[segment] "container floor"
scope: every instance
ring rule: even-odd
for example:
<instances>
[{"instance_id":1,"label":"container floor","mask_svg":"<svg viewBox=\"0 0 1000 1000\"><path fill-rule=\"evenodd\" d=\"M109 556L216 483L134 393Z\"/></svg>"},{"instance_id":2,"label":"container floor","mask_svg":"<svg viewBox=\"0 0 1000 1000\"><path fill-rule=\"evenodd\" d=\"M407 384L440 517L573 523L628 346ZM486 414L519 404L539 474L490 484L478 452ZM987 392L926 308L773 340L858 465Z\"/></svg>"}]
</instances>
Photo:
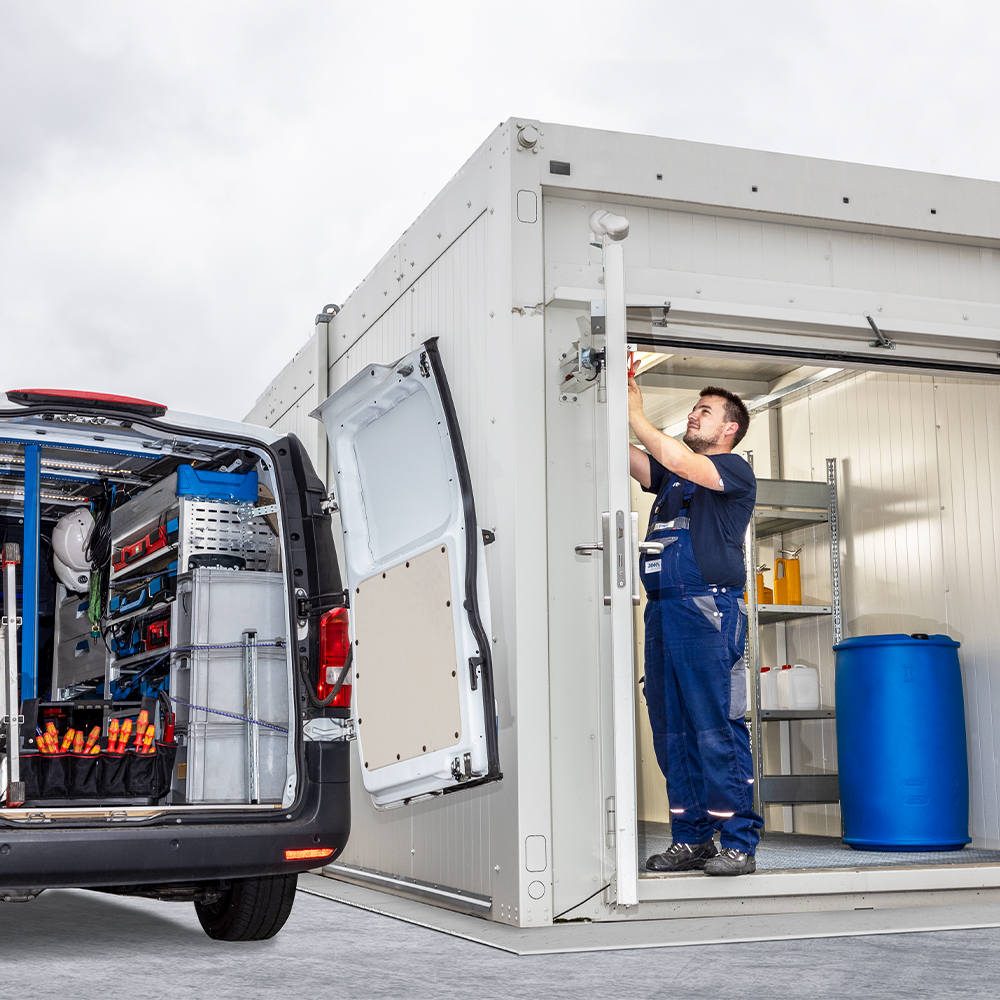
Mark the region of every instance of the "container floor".
<instances>
[{"instance_id":1,"label":"container floor","mask_svg":"<svg viewBox=\"0 0 1000 1000\"><path fill-rule=\"evenodd\" d=\"M1000 850L985 850L968 847L960 851L881 852L856 850L846 845L838 838L779 832L765 832L756 850L757 871L773 871L931 866L958 864L1000 864ZM639 872L645 876L645 861L650 855L664 851L672 842L669 824L641 821L638 825Z\"/></svg>"}]
</instances>

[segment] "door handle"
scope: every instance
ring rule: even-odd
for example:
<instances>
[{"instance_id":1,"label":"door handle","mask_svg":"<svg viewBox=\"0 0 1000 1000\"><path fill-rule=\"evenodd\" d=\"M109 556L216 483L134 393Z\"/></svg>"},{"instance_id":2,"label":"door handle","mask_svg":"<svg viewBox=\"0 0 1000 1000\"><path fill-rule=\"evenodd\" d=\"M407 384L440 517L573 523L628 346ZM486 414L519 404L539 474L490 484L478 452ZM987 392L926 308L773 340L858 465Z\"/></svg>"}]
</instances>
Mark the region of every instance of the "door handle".
<instances>
[{"instance_id":1,"label":"door handle","mask_svg":"<svg viewBox=\"0 0 1000 1000\"><path fill-rule=\"evenodd\" d=\"M580 555L589 555L595 552L601 552L603 556L602 562L603 592L603 602L605 606L611 606L611 563L609 557L611 550L610 527L610 516L608 512L602 512L602 541L598 542L583 544L575 546L575 552Z\"/></svg>"},{"instance_id":2,"label":"door handle","mask_svg":"<svg viewBox=\"0 0 1000 1000\"><path fill-rule=\"evenodd\" d=\"M644 541L638 543L638 551L647 554L658 555L662 553L665 547L665 544L661 542L652 542Z\"/></svg>"}]
</instances>

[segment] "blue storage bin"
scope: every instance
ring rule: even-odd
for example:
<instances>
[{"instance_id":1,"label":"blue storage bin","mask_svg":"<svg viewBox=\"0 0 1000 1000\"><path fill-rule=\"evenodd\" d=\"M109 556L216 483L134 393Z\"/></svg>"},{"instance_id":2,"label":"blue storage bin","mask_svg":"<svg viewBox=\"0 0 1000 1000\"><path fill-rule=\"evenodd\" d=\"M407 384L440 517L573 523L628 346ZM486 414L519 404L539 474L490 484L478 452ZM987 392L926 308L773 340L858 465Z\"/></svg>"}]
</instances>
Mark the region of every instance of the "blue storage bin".
<instances>
[{"instance_id":1,"label":"blue storage bin","mask_svg":"<svg viewBox=\"0 0 1000 1000\"><path fill-rule=\"evenodd\" d=\"M958 850L971 841L968 834L969 791L964 697L957 651L960 644L946 635L916 636L897 634L850 638L834 646L836 657L836 716L840 791L845 843L859 850L899 851Z\"/></svg>"},{"instance_id":2,"label":"blue storage bin","mask_svg":"<svg viewBox=\"0 0 1000 1000\"><path fill-rule=\"evenodd\" d=\"M258 473L252 470L244 475L212 471L198 470L189 465L180 465L177 469L177 496L182 497L190 497L235 502L256 502L258 498Z\"/></svg>"}]
</instances>

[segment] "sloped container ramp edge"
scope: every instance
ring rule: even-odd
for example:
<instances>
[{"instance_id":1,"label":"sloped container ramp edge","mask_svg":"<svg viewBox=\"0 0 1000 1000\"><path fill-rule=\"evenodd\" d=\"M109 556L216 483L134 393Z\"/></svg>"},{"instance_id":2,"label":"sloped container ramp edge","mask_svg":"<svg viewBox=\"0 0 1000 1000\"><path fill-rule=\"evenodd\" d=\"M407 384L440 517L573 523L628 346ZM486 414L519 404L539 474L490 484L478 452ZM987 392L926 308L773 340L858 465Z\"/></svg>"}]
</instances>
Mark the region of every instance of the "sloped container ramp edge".
<instances>
[{"instance_id":1,"label":"sloped container ramp edge","mask_svg":"<svg viewBox=\"0 0 1000 1000\"><path fill-rule=\"evenodd\" d=\"M434 337L392 365L369 365L314 410L326 428L342 525L354 652L352 708L364 785L378 808L399 805L420 797L468 788L501 778L491 654L489 600L482 533L478 527L470 473L454 404L437 344Z\"/></svg>"}]
</instances>

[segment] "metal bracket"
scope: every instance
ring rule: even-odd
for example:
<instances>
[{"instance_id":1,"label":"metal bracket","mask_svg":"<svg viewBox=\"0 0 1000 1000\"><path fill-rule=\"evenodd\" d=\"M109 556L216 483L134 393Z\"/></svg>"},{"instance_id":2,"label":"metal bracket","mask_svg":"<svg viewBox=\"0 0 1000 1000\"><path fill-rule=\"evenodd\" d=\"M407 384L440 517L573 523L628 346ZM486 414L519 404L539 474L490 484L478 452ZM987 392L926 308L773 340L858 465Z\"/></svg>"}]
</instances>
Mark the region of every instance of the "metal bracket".
<instances>
[{"instance_id":1,"label":"metal bracket","mask_svg":"<svg viewBox=\"0 0 1000 1000\"><path fill-rule=\"evenodd\" d=\"M277 513L278 509L277 503L254 507L241 507L237 513L238 519L242 522L247 521L254 517Z\"/></svg>"},{"instance_id":2,"label":"metal bracket","mask_svg":"<svg viewBox=\"0 0 1000 1000\"><path fill-rule=\"evenodd\" d=\"M0 722L0 724L9 725L12 721L18 725L22 725L24 722L24 716L20 715L14 716L13 719L9 715L5 715Z\"/></svg>"},{"instance_id":3,"label":"metal bracket","mask_svg":"<svg viewBox=\"0 0 1000 1000\"><path fill-rule=\"evenodd\" d=\"M0 625L7 626L13 624L17 626L21 625L23 620L21 616L14 617L2 616L0 619Z\"/></svg>"},{"instance_id":4,"label":"metal bracket","mask_svg":"<svg viewBox=\"0 0 1000 1000\"><path fill-rule=\"evenodd\" d=\"M888 339L882 332L876 324L870 313L866 312L863 314L878 339L874 341L869 341L869 346L873 348L881 348L894 350L896 346L895 343Z\"/></svg>"},{"instance_id":5,"label":"metal bracket","mask_svg":"<svg viewBox=\"0 0 1000 1000\"><path fill-rule=\"evenodd\" d=\"M325 499L320 502L320 507L323 512L339 512L339 504L336 500L333 492L331 491Z\"/></svg>"}]
</instances>

